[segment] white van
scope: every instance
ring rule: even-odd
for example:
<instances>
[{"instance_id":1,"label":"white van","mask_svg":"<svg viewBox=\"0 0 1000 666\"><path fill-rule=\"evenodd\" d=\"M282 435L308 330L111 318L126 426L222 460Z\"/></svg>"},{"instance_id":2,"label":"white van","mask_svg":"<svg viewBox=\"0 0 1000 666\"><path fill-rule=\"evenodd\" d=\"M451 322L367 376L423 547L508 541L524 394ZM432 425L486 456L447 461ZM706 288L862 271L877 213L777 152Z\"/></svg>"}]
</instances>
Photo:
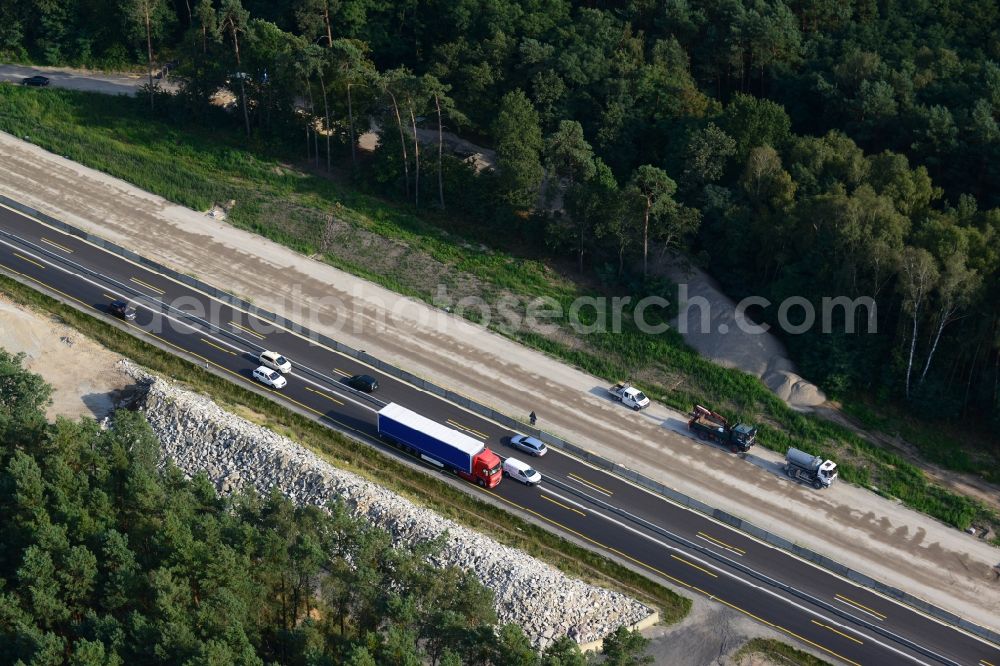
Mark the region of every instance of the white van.
<instances>
[{"instance_id":1,"label":"white van","mask_svg":"<svg viewBox=\"0 0 1000 666\"><path fill-rule=\"evenodd\" d=\"M527 485L537 485L542 479L541 474L535 470L528 464L513 457L508 457L503 463L502 467L504 476L510 477Z\"/></svg>"}]
</instances>

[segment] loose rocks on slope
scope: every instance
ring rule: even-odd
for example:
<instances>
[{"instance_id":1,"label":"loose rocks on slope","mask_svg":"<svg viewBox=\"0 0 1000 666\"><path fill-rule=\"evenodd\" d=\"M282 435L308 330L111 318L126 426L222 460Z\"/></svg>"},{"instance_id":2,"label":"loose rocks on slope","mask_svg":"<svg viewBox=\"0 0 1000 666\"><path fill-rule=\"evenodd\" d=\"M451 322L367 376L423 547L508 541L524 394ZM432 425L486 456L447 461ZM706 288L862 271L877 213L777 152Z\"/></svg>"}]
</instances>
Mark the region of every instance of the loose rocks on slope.
<instances>
[{"instance_id":1,"label":"loose rocks on slope","mask_svg":"<svg viewBox=\"0 0 1000 666\"><path fill-rule=\"evenodd\" d=\"M581 644L599 640L621 625L632 625L650 616L654 611L632 598L566 576L551 566L445 518L356 475L333 467L310 451L273 432L222 410L213 401L150 375L127 361L122 362L127 372L149 388L141 407L160 441L163 461L168 459L190 476L203 471L222 493L247 485L265 494L275 487L298 504L323 505L339 497L354 515L388 531L397 547L447 533L443 549L434 563L443 566L454 565L473 572L494 594L499 623L514 623L522 627L534 644L541 647L566 634Z\"/></svg>"}]
</instances>

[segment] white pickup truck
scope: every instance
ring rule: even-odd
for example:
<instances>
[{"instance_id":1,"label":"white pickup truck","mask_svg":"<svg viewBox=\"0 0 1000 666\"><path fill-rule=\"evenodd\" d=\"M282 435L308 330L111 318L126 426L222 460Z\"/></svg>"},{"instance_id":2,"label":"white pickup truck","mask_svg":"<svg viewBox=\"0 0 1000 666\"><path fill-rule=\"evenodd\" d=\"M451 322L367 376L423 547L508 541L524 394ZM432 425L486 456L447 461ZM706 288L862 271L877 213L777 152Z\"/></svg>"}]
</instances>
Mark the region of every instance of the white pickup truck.
<instances>
[{"instance_id":1,"label":"white pickup truck","mask_svg":"<svg viewBox=\"0 0 1000 666\"><path fill-rule=\"evenodd\" d=\"M612 399L619 401L637 411L646 407L650 404L650 400L641 391L634 387L628 382L619 382L608 389Z\"/></svg>"}]
</instances>

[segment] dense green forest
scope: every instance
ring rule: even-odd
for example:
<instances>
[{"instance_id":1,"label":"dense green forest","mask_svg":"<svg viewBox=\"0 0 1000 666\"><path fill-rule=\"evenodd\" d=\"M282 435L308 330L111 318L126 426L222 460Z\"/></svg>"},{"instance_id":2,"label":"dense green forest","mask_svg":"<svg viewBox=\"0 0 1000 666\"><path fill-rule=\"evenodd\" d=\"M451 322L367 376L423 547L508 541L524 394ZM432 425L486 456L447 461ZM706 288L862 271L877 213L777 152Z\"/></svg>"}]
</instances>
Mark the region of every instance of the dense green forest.
<instances>
[{"instance_id":1,"label":"dense green forest","mask_svg":"<svg viewBox=\"0 0 1000 666\"><path fill-rule=\"evenodd\" d=\"M561 0L420 1L352 0L176 0L61 1L1 0L0 54L17 60L113 67L141 63L152 71L175 59L178 96L150 93L150 107L181 122L226 123L245 131L251 145L284 146L322 169L353 169L358 183L423 208L444 208L468 235L552 259L624 290L648 286L647 263L676 248L708 268L732 296L761 295L776 303L792 295L807 297L820 312L822 297L875 298L877 333L848 333L842 320L828 334L815 329L785 338L804 374L836 396L863 394L900 403L924 417L953 419L977 413L984 428L1000 426L1000 253L1000 8L991 0L896 3L885 0L751 0L572 2ZM455 130L497 150L497 169L476 175L467 163L413 138L415 128ZM380 146L371 160L357 154L355 139L371 118L383 127ZM207 101L221 87L236 98L228 114L217 112ZM562 189L562 212L546 213L548 201ZM756 315L774 323L773 308ZM863 309L854 323L866 331Z\"/></svg>"},{"instance_id":2,"label":"dense green forest","mask_svg":"<svg viewBox=\"0 0 1000 666\"><path fill-rule=\"evenodd\" d=\"M427 562L439 544L430 542L403 551L392 548L389 535L350 517L341 506L297 508L280 495L219 497L205 477L187 481L176 468L157 469L158 443L140 412L119 411L106 431L93 420L46 422L44 410L51 390L41 379L22 368L20 359L0 349L0 664L107 666L136 664L353 666L398 665L584 666L586 660L573 641L564 637L539 654L516 625L497 627L491 594L471 574L455 569L437 569ZM621 629L605 642L604 653L611 664L642 664L645 638Z\"/></svg>"}]
</instances>

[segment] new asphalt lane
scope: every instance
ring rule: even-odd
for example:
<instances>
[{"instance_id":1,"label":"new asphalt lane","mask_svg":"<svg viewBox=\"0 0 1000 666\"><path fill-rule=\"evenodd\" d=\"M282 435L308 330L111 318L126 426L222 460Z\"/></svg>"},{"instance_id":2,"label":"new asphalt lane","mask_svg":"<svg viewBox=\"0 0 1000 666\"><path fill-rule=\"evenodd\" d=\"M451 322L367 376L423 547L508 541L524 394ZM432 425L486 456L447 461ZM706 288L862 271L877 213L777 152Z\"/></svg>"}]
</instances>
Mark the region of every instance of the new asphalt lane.
<instances>
[{"instance_id":1,"label":"new asphalt lane","mask_svg":"<svg viewBox=\"0 0 1000 666\"><path fill-rule=\"evenodd\" d=\"M936 663L1000 666L1000 648L816 567L701 514L682 507L554 449L540 459L513 452L504 444L511 431L412 385L383 374L304 335L275 326L169 278L0 205L0 269L27 284L46 291L95 316L109 320L240 383L268 393L274 399L436 475L441 473L377 441L376 411L387 402L397 402L481 440L502 456L514 455L533 464L545 477L540 487L527 487L508 479L492 490L462 483L469 492L491 500L639 570L651 578L663 580L726 605L824 653L828 658L854 664ZM251 374L263 349L277 350L293 361L287 388L277 392L255 383ZM362 373L377 376L381 388L371 396L344 386L345 377ZM124 297L138 308L134 323L114 320L107 309L110 301ZM836 538L836 525L831 525L830 538ZM803 485L802 492L817 492Z\"/></svg>"}]
</instances>

